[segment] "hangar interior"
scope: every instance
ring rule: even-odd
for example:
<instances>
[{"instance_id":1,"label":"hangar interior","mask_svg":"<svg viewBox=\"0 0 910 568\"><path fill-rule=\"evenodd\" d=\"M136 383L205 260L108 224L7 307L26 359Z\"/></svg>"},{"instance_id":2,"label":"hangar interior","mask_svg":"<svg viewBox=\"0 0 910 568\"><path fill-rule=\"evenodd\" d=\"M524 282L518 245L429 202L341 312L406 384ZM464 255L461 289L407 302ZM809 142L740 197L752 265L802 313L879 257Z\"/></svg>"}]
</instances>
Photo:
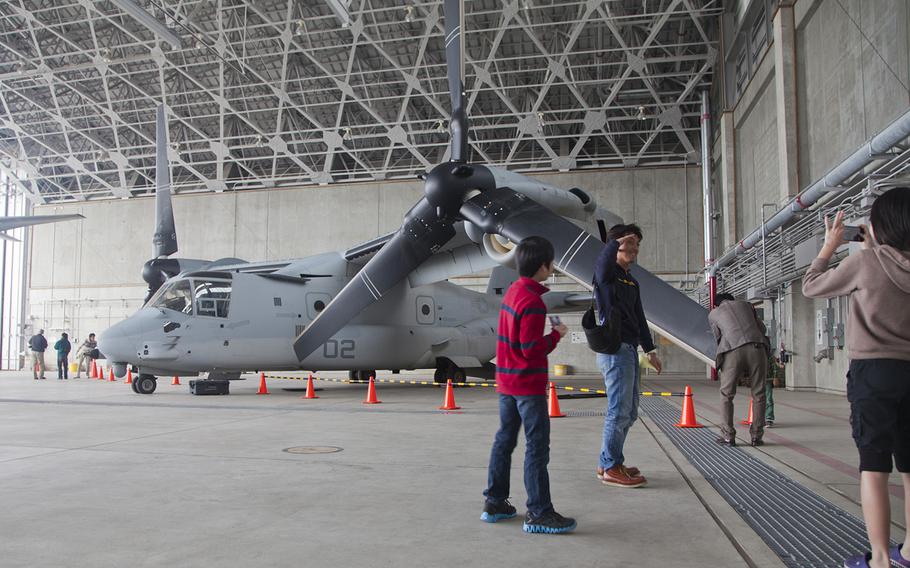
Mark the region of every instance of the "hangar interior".
<instances>
[{"instance_id":1,"label":"hangar interior","mask_svg":"<svg viewBox=\"0 0 910 568\"><path fill-rule=\"evenodd\" d=\"M167 157L180 258L278 262L345 250L397 230L425 187L419 176L451 158L449 89L446 72L443 4L434 0L15 0L0 4L0 183L6 215L81 214L84 219L9 230L1 245L0 362L3 370L28 370L27 339L42 328L51 342L66 331L74 345L138 312L147 297L142 265L154 257L152 237L156 229L156 110L163 104L167 115ZM710 304L710 284L753 302L767 326L774 353L785 364L785 391L832 394L837 416L845 413L847 299L813 300L801 294L801 278L823 242L824 216L843 209L850 224L863 223L877 194L907 181L910 144L910 4L901 0L469 0L464 3L464 88L470 119L470 160L515 171L561 189L579 188L600 207L643 229L640 265L703 306ZM700 392L714 396L710 365L658 333L664 390L681 390L674 377L703 381ZM599 373L576 311L562 315L571 333L549 357L581 376ZM754 541L704 553L708 565L724 566L728 551L750 566L778 566L777 556ZM489 268L448 278L454 284L483 292L491 274ZM857 487L825 494L838 505L856 512ZM585 293L577 280L558 273L549 283L554 291ZM815 441L823 453L836 446L815 424L802 459ZM827 474L802 465L809 487ZM667 438L633 435L658 451ZM841 465L829 488L854 478ZM671 456L672 472L697 473ZM799 416L808 420L830 411L819 406ZM596 562L596 551L585 549L578 559ZM852 244L838 252L839 261L859 246ZM742 522L718 512L724 523Z\"/></svg>"},{"instance_id":2,"label":"hangar interior","mask_svg":"<svg viewBox=\"0 0 910 568\"><path fill-rule=\"evenodd\" d=\"M11 4L6 15L3 165L12 206L38 213L81 213L86 221L34 227L21 244L7 243L9 291L4 303L4 368L19 368L26 338L37 328L82 338L134 312L144 299L140 268L149 257L154 215L154 108L161 101L169 107L169 157L181 254L196 259L279 260L344 249L395 229L422 189L415 177L446 156L447 112L438 95L446 90L440 47L441 6L351 6L338 17L331 2L199 3L172 8L154 2L148 7L181 34L180 51L114 4L73 2L32 12ZM706 305L704 202L700 154L700 91L710 88L712 233L717 258L729 251L875 135L903 116L907 105L907 8L903 2L795 2L736 2L723 11L718 3L654 2L642 16L636 6L592 2L537 6L532 3L469 2L466 11L467 89L477 157L564 188L580 187L606 208L645 230L641 264ZM821 224L816 216L774 231L717 271L719 288L760 300L775 346L789 359L787 388L843 392L845 303L809 301L799 293L799 278L807 263L800 247ZM902 176L900 144L884 149L837 186L814 212L854 203L870 184ZM553 358L584 371L595 370L584 343L565 342ZM669 372L695 372L704 365L662 340ZM458 279L481 288L484 281L474 275ZM579 288L570 280L557 278L558 288ZM656 54L644 66L641 53Z\"/></svg>"}]
</instances>

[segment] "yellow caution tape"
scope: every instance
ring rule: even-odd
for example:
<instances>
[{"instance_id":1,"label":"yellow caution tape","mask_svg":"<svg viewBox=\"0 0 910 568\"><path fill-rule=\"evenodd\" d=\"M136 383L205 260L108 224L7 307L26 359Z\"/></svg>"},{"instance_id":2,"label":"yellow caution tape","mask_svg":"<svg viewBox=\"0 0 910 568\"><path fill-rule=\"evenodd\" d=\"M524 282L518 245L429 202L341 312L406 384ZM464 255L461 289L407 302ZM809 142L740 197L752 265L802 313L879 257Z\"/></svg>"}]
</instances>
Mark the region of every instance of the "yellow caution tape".
<instances>
[{"instance_id":1,"label":"yellow caution tape","mask_svg":"<svg viewBox=\"0 0 910 568\"><path fill-rule=\"evenodd\" d=\"M374 383L418 385L440 387L445 387L446 383L436 383L435 381L374 378ZM606 396L606 391L602 389L593 389L581 387L555 385L555 389L560 390L601 395ZM328 382L355 384L368 384L369 381L346 379L324 378L313 375L313 380ZM467 382L459 383L453 382L453 387L478 387L495 388L498 384L485 382ZM666 397L679 396L684 396L684 393L664 392L645 391L640 393L641 396L662 396ZM270 379L294 380L303 381L307 380L308 376L290 376L264 375Z\"/></svg>"}]
</instances>

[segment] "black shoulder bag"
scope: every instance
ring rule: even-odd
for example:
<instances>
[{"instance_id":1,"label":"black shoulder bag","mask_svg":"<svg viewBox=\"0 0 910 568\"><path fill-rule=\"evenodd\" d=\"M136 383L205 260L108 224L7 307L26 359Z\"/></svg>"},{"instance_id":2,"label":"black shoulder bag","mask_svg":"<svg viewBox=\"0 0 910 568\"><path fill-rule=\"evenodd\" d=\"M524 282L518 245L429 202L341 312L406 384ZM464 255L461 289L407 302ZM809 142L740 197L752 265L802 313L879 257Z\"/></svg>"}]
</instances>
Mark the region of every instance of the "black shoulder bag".
<instances>
[{"instance_id":1,"label":"black shoulder bag","mask_svg":"<svg viewBox=\"0 0 910 568\"><path fill-rule=\"evenodd\" d=\"M602 324L598 324L595 301L597 287L595 281L591 305L583 314L581 322L590 349L598 353L607 354L615 354L621 346L621 317L619 311L615 309L612 304L607 311L606 319Z\"/></svg>"}]
</instances>

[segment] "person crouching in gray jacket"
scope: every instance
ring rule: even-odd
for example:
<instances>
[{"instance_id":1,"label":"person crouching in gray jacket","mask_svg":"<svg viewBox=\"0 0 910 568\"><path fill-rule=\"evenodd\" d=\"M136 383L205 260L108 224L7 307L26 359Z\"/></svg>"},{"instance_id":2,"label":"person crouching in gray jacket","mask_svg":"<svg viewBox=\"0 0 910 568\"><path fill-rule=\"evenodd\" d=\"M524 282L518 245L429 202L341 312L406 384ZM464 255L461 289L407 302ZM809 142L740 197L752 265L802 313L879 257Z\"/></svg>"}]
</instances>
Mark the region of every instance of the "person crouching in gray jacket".
<instances>
[{"instance_id":1,"label":"person crouching in gray jacket","mask_svg":"<svg viewBox=\"0 0 910 568\"><path fill-rule=\"evenodd\" d=\"M735 445L735 431L733 425L733 401L736 391L737 383L740 378L748 378L751 390L753 407L753 421L750 428L752 446L762 446L765 418L765 391L769 351L764 324L760 321L753 306L744 300L736 300L731 294L719 294L716 299L718 306L709 313L708 319L717 343L716 367L720 375L720 391L722 407L721 438L717 439L718 443L731 446Z\"/></svg>"}]
</instances>

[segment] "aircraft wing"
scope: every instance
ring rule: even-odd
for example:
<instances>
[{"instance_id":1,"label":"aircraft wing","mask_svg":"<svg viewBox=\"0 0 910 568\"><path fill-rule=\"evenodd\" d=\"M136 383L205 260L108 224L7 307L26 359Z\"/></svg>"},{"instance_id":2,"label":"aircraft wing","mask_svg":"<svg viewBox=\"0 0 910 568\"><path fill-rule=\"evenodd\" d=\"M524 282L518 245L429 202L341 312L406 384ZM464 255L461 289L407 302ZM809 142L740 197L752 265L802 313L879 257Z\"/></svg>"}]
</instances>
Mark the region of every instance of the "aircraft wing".
<instances>
[{"instance_id":1,"label":"aircraft wing","mask_svg":"<svg viewBox=\"0 0 910 568\"><path fill-rule=\"evenodd\" d=\"M51 215L29 216L12 216L0 217L0 233L10 230L18 228L40 224L50 223L85 218L80 214L69 214L65 215ZM17 240L7 235L0 235L0 237L12 240Z\"/></svg>"}]
</instances>

